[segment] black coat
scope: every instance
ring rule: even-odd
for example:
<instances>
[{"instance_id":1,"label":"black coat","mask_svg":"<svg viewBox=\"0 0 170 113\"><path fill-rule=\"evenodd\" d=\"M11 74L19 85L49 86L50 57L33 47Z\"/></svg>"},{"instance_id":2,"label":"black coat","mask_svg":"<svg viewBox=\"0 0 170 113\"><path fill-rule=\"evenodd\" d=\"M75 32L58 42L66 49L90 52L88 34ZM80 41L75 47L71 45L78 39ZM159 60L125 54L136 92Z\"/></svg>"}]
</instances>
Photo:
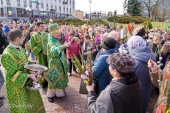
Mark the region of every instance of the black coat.
<instances>
[{"instance_id":1,"label":"black coat","mask_svg":"<svg viewBox=\"0 0 170 113\"><path fill-rule=\"evenodd\" d=\"M2 54L4 50L9 44L8 40L7 42L7 38L1 31L0 34L0 54Z\"/></svg>"}]
</instances>

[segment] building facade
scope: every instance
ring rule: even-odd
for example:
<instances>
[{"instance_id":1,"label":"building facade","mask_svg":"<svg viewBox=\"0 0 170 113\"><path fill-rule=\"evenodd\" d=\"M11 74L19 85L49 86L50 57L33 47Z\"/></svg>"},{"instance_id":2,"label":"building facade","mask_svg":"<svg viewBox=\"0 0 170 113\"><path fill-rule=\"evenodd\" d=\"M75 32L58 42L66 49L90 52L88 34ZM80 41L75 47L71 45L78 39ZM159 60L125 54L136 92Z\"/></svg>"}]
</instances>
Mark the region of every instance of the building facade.
<instances>
[{"instance_id":1,"label":"building facade","mask_svg":"<svg viewBox=\"0 0 170 113\"><path fill-rule=\"evenodd\" d=\"M84 12L80 10L76 10L74 13L74 16L79 19L83 19L84 17Z\"/></svg>"},{"instance_id":2,"label":"building facade","mask_svg":"<svg viewBox=\"0 0 170 113\"><path fill-rule=\"evenodd\" d=\"M29 21L36 19L41 20L49 18L64 18L72 15L72 14L75 10L75 1L77 0L0 0L0 20L3 21L7 21L12 19L17 20L24 20L22 19Z\"/></svg>"},{"instance_id":3,"label":"building facade","mask_svg":"<svg viewBox=\"0 0 170 113\"><path fill-rule=\"evenodd\" d=\"M95 11L91 13L91 19L103 18L107 18L107 14L106 11Z\"/></svg>"}]
</instances>

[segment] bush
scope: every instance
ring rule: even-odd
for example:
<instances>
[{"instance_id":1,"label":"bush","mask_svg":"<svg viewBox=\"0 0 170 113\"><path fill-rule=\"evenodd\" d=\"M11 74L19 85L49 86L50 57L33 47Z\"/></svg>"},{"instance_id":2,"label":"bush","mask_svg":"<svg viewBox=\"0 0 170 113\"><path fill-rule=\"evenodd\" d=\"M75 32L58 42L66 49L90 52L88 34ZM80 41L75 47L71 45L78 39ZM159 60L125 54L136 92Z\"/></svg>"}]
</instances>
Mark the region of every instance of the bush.
<instances>
[{"instance_id":1,"label":"bush","mask_svg":"<svg viewBox=\"0 0 170 113\"><path fill-rule=\"evenodd\" d=\"M140 23L144 23L144 22L147 18L146 17L136 16L114 16L116 17L111 17L107 18L108 21L113 22L114 22L115 19L117 23L122 23L127 24L131 22L134 22L138 24Z\"/></svg>"},{"instance_id":2,"label":"bush","mask_svg":"<svg viewBox=\"0 0 170 113\"><path fill-rule=\"evenodd\" d=\"M153 26L151 22L151 19L146 19L144 22L144 28L149 31L149 30L153 28Z\"/></svg>"},{"instance_id":3,"label":"bush","mask_svg":"<svg viewBox=\"0 0 170 113\"><path fill-rule=\"evenodd\" d=\"M73 19L54 19L53 21L54 23L58 23L60 25L84 25L82 24L92 25L101 24L108 25L108 22L106 21L100 20L102 19L91 20L87 20ZM44 20L44 23L47 24L49 23L49 20Z\"/></svg>"}]
</instances>

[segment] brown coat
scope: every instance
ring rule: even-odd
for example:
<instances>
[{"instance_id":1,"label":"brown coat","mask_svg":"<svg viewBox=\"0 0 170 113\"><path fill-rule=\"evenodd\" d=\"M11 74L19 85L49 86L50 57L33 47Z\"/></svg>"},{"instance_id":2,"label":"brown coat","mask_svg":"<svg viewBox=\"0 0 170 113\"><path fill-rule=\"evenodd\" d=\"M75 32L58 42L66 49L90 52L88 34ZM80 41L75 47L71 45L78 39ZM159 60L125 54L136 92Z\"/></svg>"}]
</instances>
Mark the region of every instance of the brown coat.
<instances>
[{"instance_id":1,"label":"brown coat","mask_svg":"<svg viewBox=\"0 0 170 113\"><path fill-rule=\"evenodd\" d=\"M163 92L160 92L158 99L153 110L153 113L156 113L157 107L163 102L164 94L166 94L167 91L164 91L163 87L163 86L167 87L167 86L166 82L167 84L166 80L168 79L165 79L165 75L168 73L170 73L170 67L169 69L167 64L163 71L163 73L161 73L158 71L154 72L150 72L150 74L151 80L155 87L159 88L161 90L159 91L163 91ZM159 75L161 75L163 77L160 85L159 84L158 79L159 81Z\"/></svg>"}]
</instances>

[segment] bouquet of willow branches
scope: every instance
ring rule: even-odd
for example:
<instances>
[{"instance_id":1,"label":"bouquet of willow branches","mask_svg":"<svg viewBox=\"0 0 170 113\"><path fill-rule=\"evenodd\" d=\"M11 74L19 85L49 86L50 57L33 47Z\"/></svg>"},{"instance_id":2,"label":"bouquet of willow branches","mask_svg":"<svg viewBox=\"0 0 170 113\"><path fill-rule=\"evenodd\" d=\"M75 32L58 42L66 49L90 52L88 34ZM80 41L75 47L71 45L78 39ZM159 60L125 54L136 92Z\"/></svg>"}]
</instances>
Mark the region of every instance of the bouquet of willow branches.
<instances>
[{"instance_id":1,"label":"bouquet of willow branches","mask_svg":"<svg viewBox=\"0 0 170 113\"><path fill-rule=\"evenodd\" d=\"M91 85L93 83L93 79L92 64L92 55L90 54L88 54L87 59L87 61L85 61L83 55L79 55L81 56L81 61L79 61L79 60L75 55L72 59L72 61L75 66L78 73L79 74L80 74L82 79L83 79L85 84L87 85Z\"/></svg>"}]
</instances>

